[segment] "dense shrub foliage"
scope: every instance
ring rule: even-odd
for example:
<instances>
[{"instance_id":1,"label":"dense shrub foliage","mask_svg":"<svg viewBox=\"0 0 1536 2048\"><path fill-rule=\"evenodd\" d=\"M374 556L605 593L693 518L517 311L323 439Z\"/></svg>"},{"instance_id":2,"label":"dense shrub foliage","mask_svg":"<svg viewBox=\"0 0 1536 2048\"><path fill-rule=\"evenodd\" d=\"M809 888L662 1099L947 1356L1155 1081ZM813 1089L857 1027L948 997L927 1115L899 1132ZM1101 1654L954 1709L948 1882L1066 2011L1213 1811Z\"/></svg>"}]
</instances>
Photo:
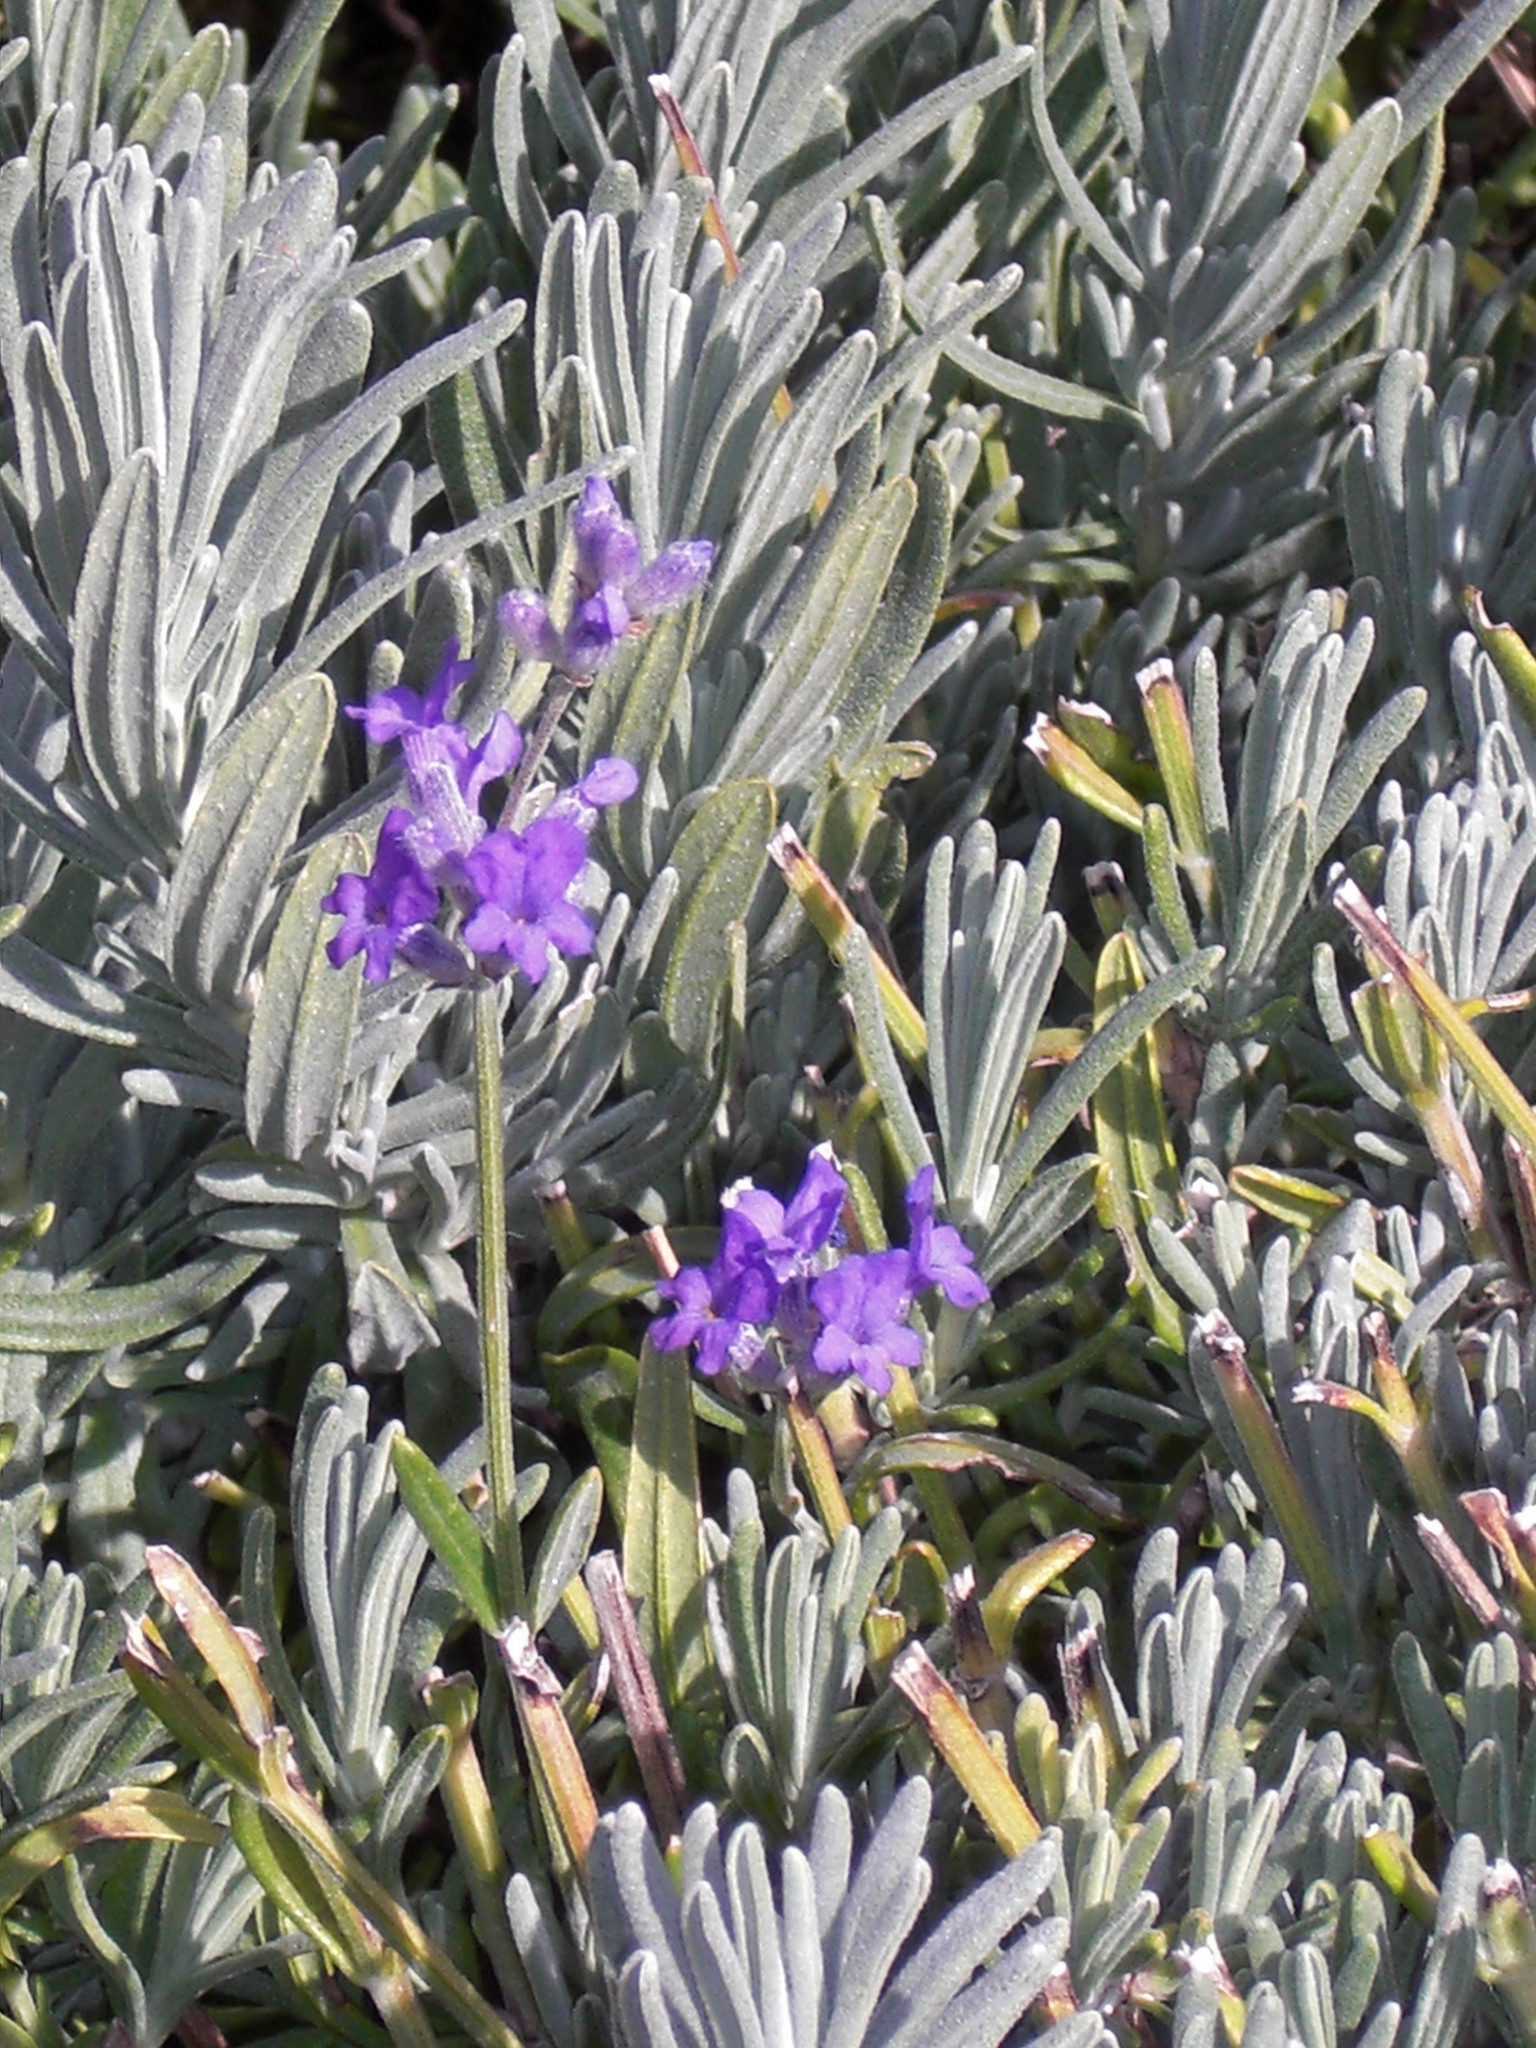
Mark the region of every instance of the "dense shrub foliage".
<instances>
[{"instance_id":1,"label":"dense shrub foliage","mask_svg":"<svg viewBox=\"0 0 1536 2048\"><path fill-rule=\"evenodd\" d=\"M1446 185L1445 108L1522 12L1480 0L1374 101L1347 85L1370 0L513 0L463 176L437 154L457 95L416 77L383 135L348 153L311 139L335 0L298 0L267 62L163 0L21 0L0 59L0 2047L473 2042L477 2048L1438 2048L1536 2041L1536 392L1536 265L1484 240L1509 200Z\"/></svg>"}]
</instances>

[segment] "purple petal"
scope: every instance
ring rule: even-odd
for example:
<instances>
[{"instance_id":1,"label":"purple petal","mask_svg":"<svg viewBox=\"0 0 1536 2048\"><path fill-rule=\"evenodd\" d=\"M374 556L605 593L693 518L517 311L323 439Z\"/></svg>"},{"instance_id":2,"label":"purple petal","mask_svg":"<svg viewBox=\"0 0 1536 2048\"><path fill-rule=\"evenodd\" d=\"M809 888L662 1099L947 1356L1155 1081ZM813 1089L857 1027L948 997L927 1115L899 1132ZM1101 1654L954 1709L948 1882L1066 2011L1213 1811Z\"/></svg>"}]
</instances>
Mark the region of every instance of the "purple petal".
<instances>
[{"instance_id":1,"label":"purple petal","mask_svg":"<svg viewBox=\"0 0 1536 2048\"><path fill-rule=\"evenodd\" d=\"M755 1231L760 1242L770 1242L782 1236L784 1224L784 1207L771 1192L757 1187L748 1180L729 1187L720 1201L728 1219L733 1216L744 1220Z\"/></svg>"},{"instance_id":2,"label":"purple petal","mask_svg":"<svg viewBox=\"0 0 1536 2048\"><path fill-rule=\"evenodd\" d=\"M573 677L588 677L610 659L629 627L631 614L619 586L610 583L601 586L577 605L561 645L559 660L566 672Z\"/></svg>"},{"instance_id":3,"label":"purple petal","mask_svg":"<svg viewBox=\"0 0 1536 2048\"><path fill-rule=\"evenodd\" d=\"M583 590L591 591L606 583L622 586L633 577L639 564L640 552L636 529L623 516L611 486L605 477L588 477L573 518L576 578Z\"/></svg>"},{"instance_id":4,"label":"purple petal","mask_svg":"<svg viewBox=\"0 0 1536 2048\"><path fill-rule=\"evenodd\" d=\"M892 1355L888 1358L872 1347L862 1347L855 1368L857 1375L871 1392L880 1395L889 1394L893 1382L890 1365L903 1364L908 1367L921 1362L921 1348L919 1344L917 1359L902 1359Z\"/></svg>"},{"instance_id":5,"label":"purple petal","mask_svg":"<svg viewBox=\"0 0 1536 2048\"><path fill-rule=\"evenodd\" d=\"M713 1314L713 1297L709 1278L702 1268L684 1267L673 1278L660 1281L657 1291L661 1298L675 1304L674 1314L654 1320L651 1327L652 1340L658 1350L670 1351L683 1348L692 1342Z\"/></svg>"},{"instance_id":6,"label":"purple petal","mask_svg":"<svg viewBox=\"0 0 1536 2048\"><path fill-rule=\"evenodd\" d=\"M491 902L508 908L521 903L527 864L527 847L522 835L512 831L498 830L487 834L473 849L454 864L456 875L467 886L473 901L461 907L472 908Z\"/></svg>"},{"instance_id":7,"label":"purple petal","mask_svg":"<svg viewBox=\"0 0 1536 2048\"><path fill-rule=\"evenodd\" d=\"M517 766L523 752L523 735L508 713L498 710L480 746L471 749L466 740L463 759L460 765L461 786L466 802L472 806L477 804L482 791L490 783L501 779Z\"/></svg>"},{"instance_id":8,"label":"purple petal","mask_svg":"<svg viewBox=\"0 0 1536 2048\"><path fill-rule=\"evenodd\" d=\"M902 1250L887 1250L844 1261L844 1267L857 1265L861 1268L859 1279L863 1295L863 1318L868 1328L884 1327L905 1317L910 1310L914 1289L912 1263L909 1253Z\"/></svg>"},{"instance_id":9,"label":"purple petal","mask_svg":"<svg viewBox=\"0 0 1536 2048\"><path fill-rule=\"evenodd\" d=\"M973 1270L974 1255L951 1225L938 1225L932 1230L930 1251L917 1285L937 1285L954 1306L969 1309L979 1307L990 1299L990 1292L981 1275Z\"/></svg>"},{"instance_id":10,"label":"purple petal","mask_svg":"<svg viewBox=\"0 0 1536 2048\"><path fill-rule=\"evenodd\" d=\"M542 906L563 898L588 858L588 839L578 826L566 818L545 816L533 821L524 836L527 850L526 890L530 900Z\"/></svg>"},{"instance_id":11,"label":"purple petal","mask_svg":"<svg viewBox=\"0 0 1536 2048\"><path fill-rule=\"evenodd\" d=\"M594 937L592 927L578 906L562 901L550 906L540 914L538 923L550 942L562 954L573 957L585 957L593 951Z\"/></svg>"},{"instance_id":12,"label":"purple petal","mask_svg":"<svg viewBox=\"0 0 1536 2048\"><path fill-rule=\"evenodd\" d=\"M691 540L670 545L625 585L625 595L631 610L638 616L647 617L673 610L689 601L706 584L716 553L713 544L704 540Z\"/></svg>"},{"instance_id":13,"label":"purple petal","mask_svg":"<svg viewBox=\"0 0 1536 2048\"><path fill-rule=\"evenodd\" d=\"M458 660L459 641L452 636L447 643L441 665L425 697L402 685L376 695L364 706L346 706L347 715L362 723L369 742L377 747L395 740L410 731L429 730L441 724L451 692L472 672L473 660Z\"/></svg>"},{"instance_id":14,"label":"purple petal","mask_svg":"<svg viewBox=\"0 0 1536 2048\"><path fill-rule=\"evenodd\" d=\"M696 1369L705 1376L714 1377L733 1365L733 1350L742 1332L737 1324L726 1320L716 1320L705 1324L697 1340Z\"/></svg>"},{"instance_id":15,"label":"purple petal","mask_svg":"<svg viewBox=\"0 0 1536 2048\"><path fill-rule=\"evenodd\" d=\"M817 1146L810 1154L800 1186L784 1213L783 1231L803 1255L809 1257L831 1241L848 1194L847 1184L831 1157L830 1148Z\"/></svg>"},{"instance_id":16,"label":"purple petal","mask_svg":"<svg viewBox=\"0 0 1536 2048\"><path fill-rule=\"evenodd\" d=\"M576 786L575 792L585 804L595 809L624 802L634 794L639 785L639 774L632 764L620 757L602 757L595 762Z\"/></svg>"},{"instance_id":17,"label":"purple petal","mask_svg":"<svg viewBox=\"0 0 1536 2048\"><path fill-rule=\"evenodd\" d=\"M561 646L560 635L550 619L546 602L542 595L535 591L515 590L502 599L499 607L502 624L513 646L523 658L552 664L559 659Z\"/></svg>"},{"instance_id":18,"label":"purple petal","mask_svg":"<svg viewBox=\"0 0 1536 2048\"><path fill-rule=\"evenodd\" d=\"M936 1173L931 1163L919 1170L906 1191L905 1200L910 1232L915 1235L921 1227L932 1224L934 1210L934 1193Z\"/></svg>"},{"instance_id":19,"label":"purple petal","mask_svg":"<svg viewBox=\"0 0 1536 2048\"><path fill-rule=\"evenodd\" d=\"M385 817L373 866L366 875L344 874L324 899L321 908L344 919L341 928L327 944L327 956L339 968L361 951L365 956L365 978L380 983L388 977L396 950L406 932L435 918L441 903L436 887L422 875L412 855L408 839L413 814L398 806Z\"/></svg>"},{"instance_id":20,"label":"purple petal","mask_svg":"<svg viewBox=\"0 0 1536 2048\"><path fill-rule=\"evenodd\" d=\"M881 1333L879 1347L890 1363L912 1370L921 1366L923 1357L923 1345L921 1337L909 1324L903 1323L886 1328ZM878 1391L887 1391L889 1382L884 1386L880 1386L866 1373L867 1382Z\"/></svg>"},{"instance_id":21,"label":"purple petal","mask_svg":"<svg viewBox=\"0 0 1536 2048\"><path fill-rule=\"evenodd\" d=\"M550 963L550 944L541 926L510 916L496 904L486 904L475 912L464 924L463 938L487 972L500 975L516 966L534 986L543 982Z\"/></svg>"},{"instance_id":22,"label":"purple petal","mask_svg":"<svg viewBox=\"0 0 1536 2048\"><path fill-rule=\"evenodd\" d=\"M860 1350L853 1340L839 1325L828 1325L817 1338L812 1350L812 1362L816 1371L828 1377L842 1377L855 1370L859 1362Z\"/></svg>"}]
</instances>

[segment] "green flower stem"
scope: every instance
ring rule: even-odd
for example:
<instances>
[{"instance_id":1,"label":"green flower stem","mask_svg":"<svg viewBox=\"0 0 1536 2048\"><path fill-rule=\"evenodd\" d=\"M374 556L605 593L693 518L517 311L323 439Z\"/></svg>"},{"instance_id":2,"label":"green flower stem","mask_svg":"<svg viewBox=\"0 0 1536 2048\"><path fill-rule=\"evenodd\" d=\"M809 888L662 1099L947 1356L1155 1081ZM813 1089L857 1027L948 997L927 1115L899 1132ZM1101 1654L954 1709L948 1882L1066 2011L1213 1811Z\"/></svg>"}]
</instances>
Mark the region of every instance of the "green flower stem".
<instances>
[{"instance_id":1,"label":"green flower stem","mask_svg":"<svg viewBox=\"0 0 1536 2048\"><path fill-rule=\"evenodd\" d=\"M803 1394L797 1393L787 1398L786 1409L797 1456L828 1537L833 1540L851 1524L851 1516L833 1460L829 1441L825 1429Z\"/></svg>"},{"instance_id":2,"label":"green flower stem","mask_svg":"<svg viewBox=\"0 0 1536 2048\"><path fill-rule=\"evenodd\" d=\"M502 1035L498 991L493 983L477 988L474 995L478 1189L478 1293L482 1391L492 1522L492 1544L498 1607L505 1622L520 1614L526 1601L520 1532L515 1503L516 1477L512 1411L508 1273L506 1251L504 1132L501 1086Z\"/></svg>"},{"instance_id":3,"label":"green flower stem","mask_svg":"<svg viewBox=\"0 0 1536 2048\"><path fill-rule=\"evenodd\" d=\"M942 1473L920 1469L913 1475L917 1491L948 1573L952 1574L976 1563L975 1553L968 1531ZM897 1435L906 1436L923 1433L927 1425L915 1384L907 1369L893 1365L891 1369L892 1387L886 1398L888 1410Z\"/></svg>"},{"instance_id":4,"label":"green flower stem","mask_svg":"<svg viewBox=\"0 0 1536 2048\"><path fill-rule=\"evenodd\" d=\"M449 1733L451 1745L439 1787L455 1840L465 1864L479 1938L490 1957L502 1995L522 2033L535 2036L542 2030L532 1987L511 1934L504 1902L509 1867L474 1738L479 1696L472 1681L463 1675L431 1682L422 1689L427 1712Z\"/></svg>"}]
</instances>

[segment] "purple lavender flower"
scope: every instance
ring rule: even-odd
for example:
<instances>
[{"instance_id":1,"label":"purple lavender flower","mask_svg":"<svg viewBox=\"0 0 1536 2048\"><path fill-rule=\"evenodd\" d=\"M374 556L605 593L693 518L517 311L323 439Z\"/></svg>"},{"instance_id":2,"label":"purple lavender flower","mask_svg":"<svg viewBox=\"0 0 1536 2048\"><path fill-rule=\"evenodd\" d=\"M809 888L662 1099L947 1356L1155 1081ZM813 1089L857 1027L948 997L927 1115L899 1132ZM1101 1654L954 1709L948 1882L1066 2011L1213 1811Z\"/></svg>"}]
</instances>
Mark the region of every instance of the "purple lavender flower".
<instances>
[{"instance_id":1,"label":"purple lavender flower","mask_svg":"<svg viewBox=\"0 0 1536 2048\"><path fill-rule=\"evenodd\" d=\"M590 831L600 809L627 801L639 787L639 775L632 764L618 757L600 757L575 785L558 793L545 814L572 818L584 831Z\"/></svg>"},{"instance_id":2,"label":"purple lavender flower","mask_svg":"<svg viewBox=\"0 0 1536 2048\"><path fill-rule=\"evenodd\" d=\"M921 1365L924 1339L911 1320L915 1297L935 1286L957 1307L974 1308L990 1297L957 1230L934 1222L935 1171L925 1167L906 1192L911 1248L838 1257L838 1223L849 1189L827 1145L812 1152L799 1187L787 1203L749 1182L738 1183L722 1197L722 1239L715 1261L707 1268L685 1268L658 1290L676 1308L653 1326L653 1341L664 1351L695 1345L699 1369L712 1376L726 1369L765 1385L857 1377L875 1394L890 1391L892 1368Z\"/></svg>"},{"instance_id":3,"label":"purple lavender flower","mask_svg":"<svg viewBox=\"0 0 1536 2048\"><path fill-rule=\"evenodd\" d=\"M906 1198L914 1288L918 1291L937 1285L953 1306L973 1310L991 1297L982 1277L974 1271L974 1255L964 1243L958 1231L951 1226L934 1224L935 1169L930 1165L922 1168L907 1190Z\"/></svg>"},{"instance_id":4,"label":"purple lavender flower","mask_svg":"<svg viewBox=\"0 0 1536 2048\"><path fill-rule=\"evenodd\" d=\"M822 1319L822 1329L812 1345L812 1367L828 1379L857 1375L872 1391L884 1394L892 1387L891 1366L915 1367L922 1363L923 1341L908 1320L913 1304L913 1278L910 1254L900 1250L850 1256L811 1283L811 1303Z\"/></svg>"},{"instance_id":5,"label":"purple lavender flower","mask_svg":"<svg viewBox=\"0 0 1536 2048\"><path fill-rule=\"evenodd\" d=\"M327 944L327 957L338 970L359 952L364 954L364 978L379 984L388 978L397 951L412 933L435 917L440 906L437 888L421 874L406 838L413 820L411 811L397 807L389 812L382 827L374 865L367 875L344 873L321 903L322 910L343 917L342 927Z\"/></svg>"},{"instance_id":6,"label":"purple lavender flower","mask_svg":"<svg viewBox=\"0 0 1536 2048\"><path fill-rule=\"evenodd\" d=\"M674 543L642 567L637 529L623 517L611 486L604 477L588 477L573 518L577 596L570 619L563 631L553 623L544 596L534 591L515 590L502 601L501 616L511 642L525 658L547 662L575 679L588 679L611 658L626 634L642 629L650 618L676 609L691 599L707 580L714 558L714 544L700 539Z\"/></svg>"},{"instance_id":7,"label":"purple lavender flower","mask_svg":"<svg viewBox=\"0 0 1536 2048\"><path fill-rule=\"evenodd\" d=\"M547 973L552 950L572 957L592 952L593 930L582 912L567 896L587 857L587 836L571 821L546 816L535 821L525 832L495 831L455 864L477 901L462 930L465 941L487 972L501 975L515 965L531 983L541 983Z\"/></svg>"},{"instance_id":8,"label":"purple lavender flower","mask_svg":"<svg viewBox=\"0 0 1536 2048\"><path fill-rule=\"evenodd\" d=\"M656 1347L667 1352L695 1345L697 1370L712 1378L728 1368L747 1374L755 1367L766 1345L763 1327L773 1319L778 1299L778 1285L754 1254L753 1235L728 1213L718 1253L708 1268L688 1267L658 1284L658 1294L675 1304L674 1313L653 1323L651 1335Z\"/></svg>"},{"instance_id":9,"label":"purple lavender flower","mask_svg":"<svg viewBox=\"0 0 1536 2048\"><path fill-rule=\"evenodd\" d=\"M373 744L400 741L411 805L390 811L369 873L342 875L321 907L344 918L327 954L338 969L361 951L367 980L384 982L397 960L446 986L463 985L478 971L500 976L519 966L533 983L545 979L552 951L576 957L592 952L593 927L569 893L587 858L587 840L600 808L633 795L639 779L631 764L608 756L597 761L574 788L560 793L525 831L492 831L479 809L483 791L514 771L523 754L523 736L506 712L498 712L479 744L445 714L449 697L470 668L451 640L438 673L425 695L400 687L355 710ZM446 903L464 918L463 936L476 962L436 922Z\"/></svg>"}]
</instances>

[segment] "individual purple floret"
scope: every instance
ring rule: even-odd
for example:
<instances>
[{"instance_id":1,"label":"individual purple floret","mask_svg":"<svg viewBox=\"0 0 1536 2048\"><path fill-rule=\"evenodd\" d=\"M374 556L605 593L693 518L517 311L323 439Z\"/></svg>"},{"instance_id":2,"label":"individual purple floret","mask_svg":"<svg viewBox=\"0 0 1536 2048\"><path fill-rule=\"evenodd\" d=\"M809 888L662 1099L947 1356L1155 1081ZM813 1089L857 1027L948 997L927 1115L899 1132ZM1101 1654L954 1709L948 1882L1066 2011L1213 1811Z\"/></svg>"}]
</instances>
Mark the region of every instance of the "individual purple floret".
<instances>
[{"instance_id":1,"label":"individual purple floret","mask_svg":"<svg viewBox=\"0 0 1536 2048\"><path fill-rule=\"evenodd\" d=\"M591 953L594 934L583 913L567 896L587 857L587 838L581 828L569 820L545 816L523 831L493 831L456 865L476 903L464 923L463 938L485 971L497 976L516 966L535 985L545 979L552 950L572 957Z\"/></svg>"},{"instance_id":2,"label":"individual purple floret","mask_svg":"<svg viewBox=\"0 0 1536 2048\"><path fill-rule=\"evenodd\" d=\"M727 1192L721 1203L728 1220L744 1221L756 1237L756 1257L780 1284L812 1270L816 1254L831 1241L848 1192L846 1183L833 1162L829 1146L812 1150L800 1187L785 1207L770 1193L746 1182Z\"/></svg>"},{"instance_id":3,"label":"individual purple floret","mask_svg":"<svg viewBox=\"0 0 1536 2048\"><path fill-rule=\"evenodd\" d=\"M911 1320L916 1296L937 1286L956 1307L975 1308L990 1297L957 1230L934 1222L935 1174L930 1166L916 1177L905 1195L913 1243L909 1249L842 1255L839 1219L849 1191L828 1146L813 1151L799 1187L787 1203L749 1182L738 1183L723 1196L721 1247L709 1268L685 1268L658 1289L675 1310L652 1325L652 1341L663 1351L695 1346L698 1370L713 1376L727 1369L762 1386L825 1383L856 1377L875 1394L890 1391L892 1368L921 1365L924 1339Z\"/></svg>"},{"instance_id":4,"label":"individual purple floret","mask_svg":"<svg viewBox=\"0 0 1536 2048\"><path fill-rule=\"evenodd\" d=\"M953 1226L934 1223L935 1169L930 1165L922 1168L909 1187L905 1199L908 1218L914 1289L918 1291L937 1285L954 1307L974 1310L989 1299L989 1290L980 1275L974 1271L974 1256Z\"/></svg>"},{"instance_id":5,"label":"individual purple floret","mask_svg":"<svg viewBox=\"0 0 1536 2048\"><path fill-rule=\"evenodd\" d=\"M814 1369L828 1379L857 1375L874 1393L889 1392L893 1364L912 1369L922 1364L923 1342L908 1320L913 1305L912 1264L908 1252L896 1250L850 1257L811 1283L811 1304L823 1321L811 1351Z\"/></svg>"},{"instance_id":6,"label":"individual purple floret","mask_svg":"<svg viewBox=\"0 0 1536 2048\"><path fill-rule=\"evenodd\" d=\"M779 1289L769 1273L753 1256L748 1232L734 1228L728 1217L717 1256L708 1268L682 1268L673 1279L660 1281L657 1292L674 1306L674 1313L652 1324L652 1338L658 1349L669 1351L695 1344L697 1370L712 1377L729 1368L745 1374L752 1371L764 1351L766 1339L764 1328L774 1314Z\"/></svg>"},{"instance_id":7,"label":"individual purple floret","mask_svg":"<svg viewBox=\"0 0 1536 2048\"><path fill-rule=\"evenodd\" d=\"M437 888L421 874L405 840L413 817L407 809L395 808L385 818L373 867L366 875L343 873L322 903L323 910L342 916L342 927L328 943L327 954L333 966L339 968L361 951L364 956L364 979L379 984L388 978L397 952L408 933L435 918L440 904Z\"/></svg>"},{"instance_id":8,"label":"individual purple floret","mask_svg":"<svg viewBox=\"0 0 1536 2048\"><path fill-rule=\"evenodd\" d=\"M456 637L449 639L439 671L428 691L423 696L402 685L374 696L365 706L346 706L347 715L362 724L370 744L381 747L411 732L435 730L442 726L449 697L473 670L472 659L459 660L459 643Z\"/></svg>"},{"instance_id":9,"label":"individual purple floret","mask_svg":"<svg viewBox=\"0 0 1536 2048\"><path fill-rule=\"evenodd\" d=\"M674 543L642 567L636 527L624 518L611 486L604 477L588 477L573 517L576 599L564 630L554 624L544 597L536 591L516 590L502 600L501 617L512 644L524 657L548 663L574 679L587 680L610 659L626 635L644 628L645 623L688 602L705 584L714 561L714 544L700 539Z\"/></svg>"},{"instance_id":10,"label":"individual purple floret","mask_svg":"<svg viewBox=\"0 0 1536 2048\"><path fill-rule=\"evenodd\" d=\"M402 688L382 694L358 713L372 742L400 741L410 802L389 812L368 874L343 874L321 907L344 920L326 950L338 969L361 951L366 980L383 983L398 961L446 986L463 985L478 972L499 978L516 966L535 984L545 979L553 953L586 956L594 944L593 926L570 894L588 857L588 836L601 808L633 795L639 779L630 764L610 757L596 761L574 789L559 793L525 830L492 830L478 808L485 789L514 771L523 754L523 737L506 712L498 712L484 738L473 745L463 727L443 716L451 693L468 669L451 641L438 676L424 695ZM437 923L446 909L463 919L459 942Z\"/></svg>"}]
</instances>

